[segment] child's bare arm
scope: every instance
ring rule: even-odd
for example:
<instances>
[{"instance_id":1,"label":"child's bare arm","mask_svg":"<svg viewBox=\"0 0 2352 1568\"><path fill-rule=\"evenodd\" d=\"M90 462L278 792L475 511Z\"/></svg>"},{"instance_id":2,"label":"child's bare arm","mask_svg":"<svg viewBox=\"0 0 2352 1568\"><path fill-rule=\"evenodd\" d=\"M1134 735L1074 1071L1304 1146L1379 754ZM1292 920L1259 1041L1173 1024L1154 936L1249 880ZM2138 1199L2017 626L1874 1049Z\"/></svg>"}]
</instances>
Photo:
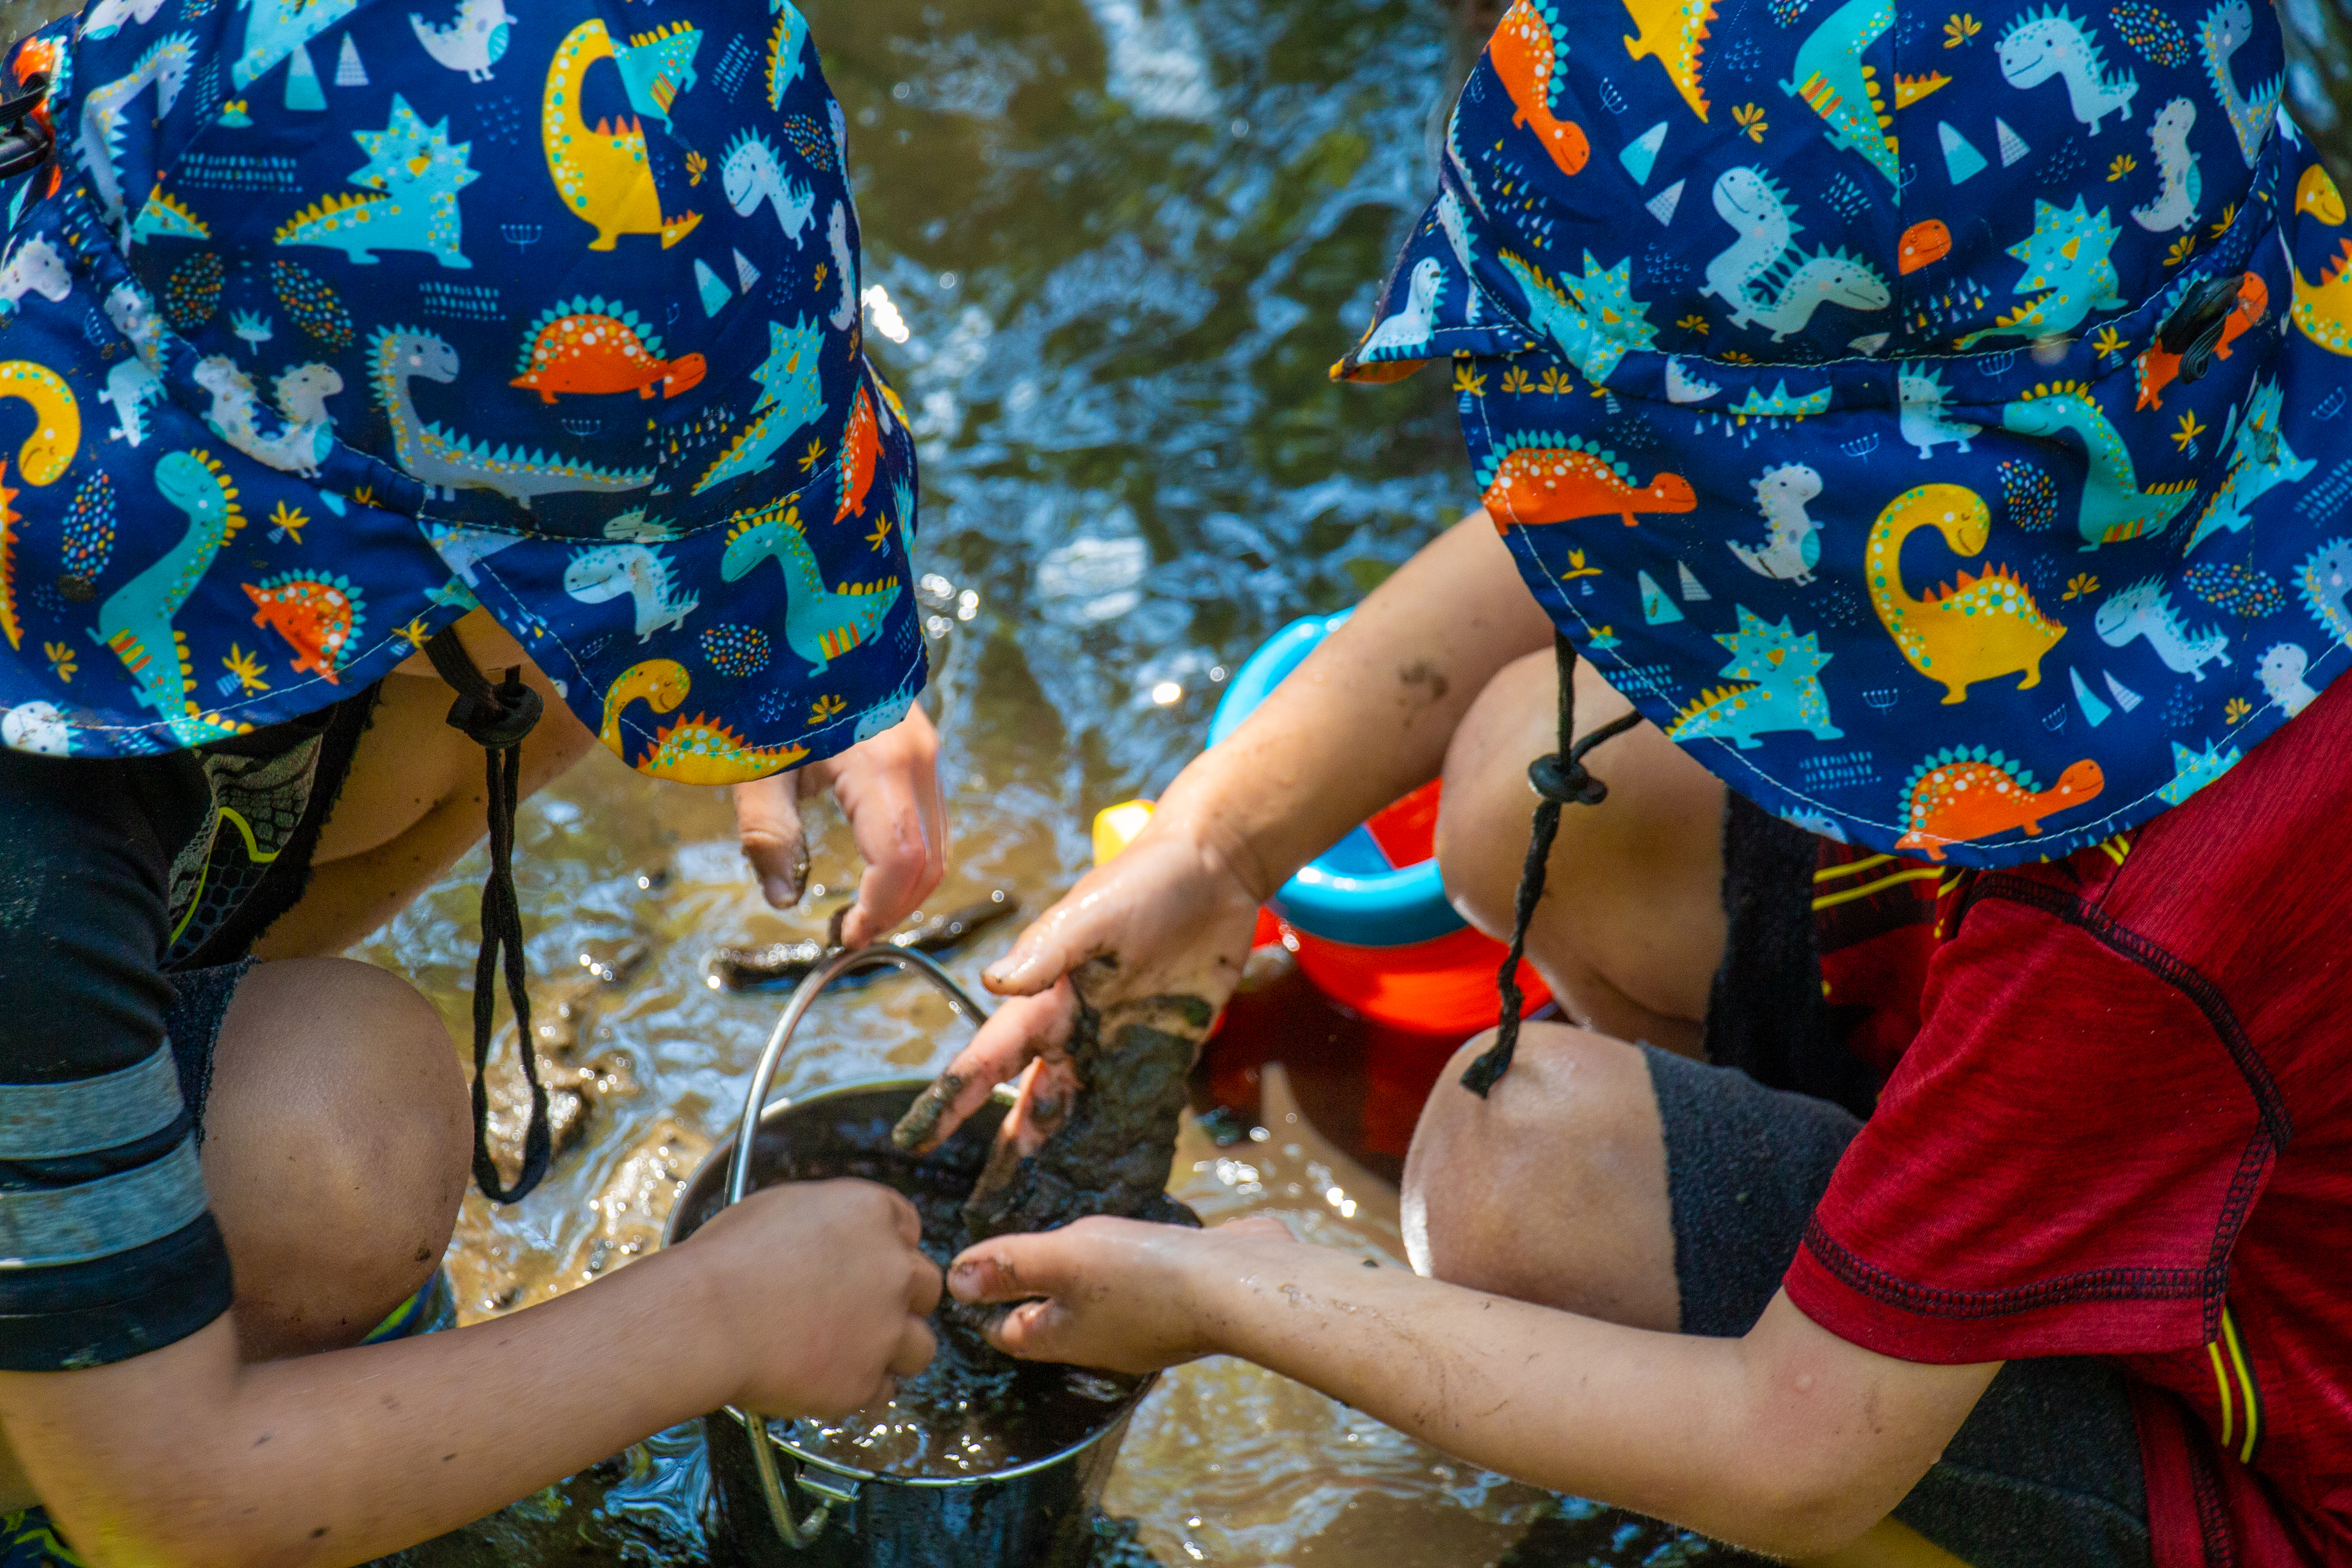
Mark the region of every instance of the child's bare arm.
<instances>
[{"instance_id":1,"label":"child's bare arm","mask_svg":"<svg viewBox=\"0 0 2352 1568\"><path fill-rule=\"evenodd\" d=\"M1640 1510L1775 1556L1811 1557L1847 1544L1883 1519L1934 1462L1998 1370L1999 1363L1945 1367L1897 1361L1855 1347L1811 1323L1781 1293L1746 1339L1712 1339L1633 1329L1451 1286L1250 1228L1202 1232L1093 1218L1047 1235L1004 1237L975 1247L950 1270L950 1289L966 1300L1045 1298L1013 1310L999 1342L1016 1354L1139 1371L1217 1352L1239 1355L1301 1381L1464 1458L1534 1484Z\"/></svg>"},{"instance_id":2,"label":"child's bare arm","mask_svg":"<svg viewBox=\"0 0 2352 1568\"><path fill-rule=\"evenodd\" d=\"M992 991L1013 997L940 1078L940 1114L929 1135L940 1139L1041 1052L1053 1060L1069 1027L1072 1005L1061 978L1093 958L1111 960L1087 994L1098 1008L1148 996L1200 1002L1202 1021L1223 1005L1238 979L1254 911L1301 866L1371 814L1438 774L1457 724L1486 683L1509 662L1551 645L1551 627L1483 510L1433 541L1368 597L1229 738L1191 763L1164 793L1152 821L1111 865L1093 872L1024 931L1012 952L983 976Z\"/></svg>"},{"instance_id":3,"label":"child's bare arm","mask_svg":"<svg viewBox=\"0 0 2352 1568\"><path fill-rule=\"evenodd\" d=\"M467 1522L667 1426L730 1402L776 1414L847 1412L872 1398L887 1377L919 1371L932 1350L924 1317L937 1302L939 1272L915 1247L918 1222L905 1199L869 1183L841 1182L770 1188L722 1215L683 1245L513 1317L402 1342L250 1365L240 1364L235 1327L226 1316L187 1339L120 1363L81 1371L0 1373L0 1427L62 1531L93 1565L327 1568L369 1561Z\"/></svg>"}]
</instances>

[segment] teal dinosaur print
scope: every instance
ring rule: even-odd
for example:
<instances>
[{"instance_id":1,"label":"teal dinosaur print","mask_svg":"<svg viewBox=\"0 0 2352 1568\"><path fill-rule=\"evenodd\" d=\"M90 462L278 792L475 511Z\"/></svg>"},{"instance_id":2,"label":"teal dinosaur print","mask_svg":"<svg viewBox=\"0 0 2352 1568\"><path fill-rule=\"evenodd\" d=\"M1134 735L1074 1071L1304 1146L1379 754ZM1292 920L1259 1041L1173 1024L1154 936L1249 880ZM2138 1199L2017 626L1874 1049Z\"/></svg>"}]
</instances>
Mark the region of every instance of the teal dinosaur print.
<instances>
[{"instance_id":1,"label":"teal dinosaur print","mask_svg":"<svg viewBox=\"0 0 2352 1568\"><path fill-rule=\"evenodd\" d=\"M230 69L236 89L245 90L270 69L357 9L361 0L241 0L249 10L243 48Z\"/></svg>"},{"instance_id":2,"label":"teal dinosaur print","mask_svg":"<svg viewBox=\"0 0 2352 1568\"><path fill-rule=\"evenodd\" d=\"M152 483L163 499L187 518L187 530L178 543L103 601L89 637L119 658L136 688L136 702L162 717L180 746L197 745L240 732L241 726L201 710L188 696L196 687L183 641L173 619L209 568L223 544L243 526L235 488L217 461L202 450L166 452L154 468Z\"/></svg>"},{"instance_id":3,"label":"teal dinosaur print","mask_svg":"<svg viewBox=\"0 0 2352 1568\"><path fill-rule=\"evenodd\" d=\"M783 638L790 648L820 674L830 663L872 637L903 590L895 577L830 590L825 586L795 504L787 499L738 512L731 521L721 564L722 577L729 582L739 581L767 559L776 560L788 589Z\"/></svg>"},{"instance_id":4,"label":"teal dinosaur print","mask_svg":"<svg viewBox=\"0 0 2352 1568\"><path fill-rule=\"evenodd\" d=\"M2275 75L2256 84L2251 96L2240 92L2231 71L2231 59L2254 36L2254 15L2247 0L2221 0L2200 20L2199 40L2208 79L2229 120L2245 165L2252 168L2272 129L2283 89L2283 76Z\"/></svg>"},{"instance_id":5,"label":"teal dinosaur print","mask_svg":"<svg viewBox=\"0 0 2352 1568\"><path fill-rule=\"evenodd\" d=\"M803 48L809 35L809 25L791 0L770 0L771 9L777 18L766 49L765 79L770 110L780 110L785 90L804 73Z\"/></svg>"},{"instance_id":6,"label":"teal dinosaur print","mask_svg":"<svg viewBox=\"0 0 2352 1568\"><path fill-rule=\"evenodd\" d=\"M770 322L770 352L762 363L751 373L763 390L750 419L693 488L698 496L727 480L767 470L783 452L786 443L814 420L824 408L818 365L825 337L820 324L803 317L790 326Z\"/></svg>"},{"instance_id":7,"label":"teal dinosaur print","mask_svg":"<svg viewBox=\"0 0 2352 1568\"><path fill-rule=\"evenodd\" d=\"M128 73L91 89L82 102L79 145L81 160L110 220L120 220L126 211L119 165L124 132L130 121L129 106L151 86L155 89L155 120L170 114L192 68L198 39L193 32L176 32L159 39L143 52Z\"/></svg>"},{"instance_id":8,"label":"teal dinosaur print","mask_svg":"<svg viewBox=\"0 0 2352 1568\"><path fill-rule=\"evenodd\" d=\"M2087 464L2076 524L2085 552L2107 543L2161 534L2193 497L2198 483L2192 479L2140 488L2128 449L2084 383L2062 382L2037 385L2003 407L2002 424L2008 431L2051 437L2064 430L2083 442Z\"/></svg>"},{"instance_id":9,"label":"teal dinosaur print","mask_svg":"<svg viewBox=\"0 0 2352 1568\"><path fill-rule=\"evenodd\" d=\"M2315 471L2315 458L2298 458L2285 439L2282 426L2284 397L2280 383L2273 379L2258 382L2242 409L2232 408L2223 437L2230 444L2230 467L2221 486L2200 517L2182 551L2185 556L2216 533L2242 531L2251 521L2251 507L2258 499L2282 484L2299 483Z\"/></svg>"},{"instance_id":10,"label":"teal dinosaur print","mask_svg":"<svg viewBox=\"0 0 2352 1568\"><path fill-rule=\"evenodd\" d=\"M2307 608L2329 637L2352 646L2352 541L2338 537L2326 543L2305 559L2296 572L2295 579Z\"/></svg>"},{"instance_id":11,"label":"teal dinosaur print","mask_svg":"<svg viewBox=\"0 0 2352 1568\"><path fill-rule=\"evenodd\" d=\"M298 213L277 229L273 240L278 246L311 246L342 249L354 263L373 263L375 249L426 251L446 268L470 268L473 263L463 253L458 191L482 177L467 165L471 142L449 142L447 117L428 127L398 92L394 94L391 119L383 132L352 132L368 162L347 177L373 195L331 194Z\"/></svg>"},{"instance_id":12,"label":"teal dinosaur print","mask_svg":"<svg viewBox=\"0 0 2352 1568\"><path fill-rule=\"evenodd\" d=\"M210 239L210 229L183 203L164 191L158 182L129 229L128 244L133 247L160 237L200 240Z\"/></svg>"},{"instance_id":13,"label":"teal dinosaur print","mask_svg":"<svg viewBox=\"0 0 2352 1568\"><path fill-rule=\"evenodd\" d=\"M458 487L496 490L528 510L539 495L583 491L616 494L646 488L656 478L656 469L611 469L502 445L491 449L421 417L408 385L416 376L445 384L457 381L461 363L453 346L435 333L396 325L377 330L370 345L369 370L372 391L391 426L395 455L402 468L430 489L452 499Z\"/></svg>"},{"instance_id":14,"label":"teal dinosaur print","mask_svg":"<svg viewBox=\"0 0 2352 1568\"><path fill-rule=\"evenodd\" d=\"M2157 795L2171 806L2183 805L2191 795L2219 779L2242 759L2240 748L2233 746L2223 752L2216 742L2208 742L2200 752L2175 741L2170 743L2177 773L2173 780L2159 788Z\"/></svg>"},{"instance_id":15,"label":"teal dinosaur print","mask_svg":"<svg viewBox=\"0 0 2352 1568\"><path fill-rule=\"evenodd\" d=\"M1985 338L2009 335L2038 340L2071 334L2094 310L2122 310L2127 302L2118 295L2119 279L2109 256L2120 232L2105 206L2093 214L2079 195L2070 209L2036 199L2034 231L2006 252L2025 266L2011 292L2037 297L1997 319L1993 326L1965 335L1957 345L1965 351Z\"/></svg>"},{"instance_id":16,"label":"teal dinosaur print","mask_svg":"<svg viewBox=\"0 0 2352 1568\"><path fill-rule=\"evenodd\" d=\"M2128 121L2139 84L2130 71L2110 72L2088 23L2075 21L2063 7L2022 13L2003 30L1997 51L2003 78L2012 89L2030 89L2056 77L2064 80L2074 118L2088 127L2087 135L2096 135L2106 114Z\"/></svg>"},{"instance_id":17,"label":"teal dinosaur print","mask_svg":"<svg viewBox=\"0 0 2352 1568\"><path fill-rule=\"evenodd\" d=\"M1743 751L1759 747L1759 734L1802 729L1817 740L1839 739L1844 732L1832 723L1819 671L1834 656L1822 652L1817 634L1796 635L1790 618L1770 622L1737 605L1738 631L1715 637L1733 656L1718 674L1739 683L1704 692L1666 726L1666 736L1681 744L1706 739L1729 739Z\"/></svg>"},{"instance_id":18,"label":"teal dinosaur print","mask_svg":"<svg viewBox=\"0 0 2352 1568\"><path fill-rule=\"evenodd\" d=\"M1529 321L1591 380L1603 383L1628 350L1645 350L1654 342L1658 329L1647 321L1648 306L1633 298L1630 289L1631 257L1605 268L1587 250L1581 276L1563 271L1556 280L1517 255L1505 250L1498 258L1518 283L1527 300Z\"/></svg>"},{"instance_id":19,"label":"teal dinosaur print","mask_svg":"<svg viewBox=\"0 0 2352 1568\"><path fill-rule=\"evenodd\" d=\"M629 103L640 117L660 120L667 130L675 131L669 111L677 98L698 83L694 62L703 37L700 30L682 21L675 21L613 43L614 63L619 69Z\"/></svg>"},{"instance_id":20,"label":"teal dinosaur print","mask_svg":"<svg viewBox=\"0 0 2352 1568\"><path fill-rule=\"evenodd\" d=\"M1790 79L1779 83L1783 91L1802 100L1826 121L1824 133L1834 148L1860 153L1891 184L1898 184L1897 147L1874 68L1862 63L1864 53L1893 25L1895 14L1893 0L1849 0L1813 30L1795 57Z\"/></svg>"}]
</instances>

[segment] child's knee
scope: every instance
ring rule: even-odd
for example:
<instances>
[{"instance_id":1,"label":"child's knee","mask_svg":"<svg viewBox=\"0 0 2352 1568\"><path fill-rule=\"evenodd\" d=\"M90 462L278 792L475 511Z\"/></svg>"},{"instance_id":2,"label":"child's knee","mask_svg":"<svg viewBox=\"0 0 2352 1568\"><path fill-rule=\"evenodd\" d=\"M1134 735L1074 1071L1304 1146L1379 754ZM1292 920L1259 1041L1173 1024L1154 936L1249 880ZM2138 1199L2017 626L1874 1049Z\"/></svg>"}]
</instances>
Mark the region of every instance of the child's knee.
<instances>
[{"instance_id":1,"label":"child's knee","mask_svg":"<svg viewBox=\"0 0 2352 1568\"><path fill-rule=\"evenodd\" d=\"M404 981L369 965L343 960L300 960L257 966L241 985L224 1022L206 1115L203 1157L207 1192L236 1267L241 1336L280 1352L351 1342L432 1275L450 1236L467 1178L472 1135L465 1082L436 1011Z\"/></svg>"},{"instance_id":2,"label":"child's knee","mask_svg":"<svg viewBox=\"0 0 2352 1568\"><path fill-rule=\"evenodd\" d=\"M1402 1196L1407 1246L1416 1269L1454 1282L1529 1298L1559 1294L1560 1269L1575 1268L1574 1259L1647 1256L1649 1233L1665 1226L1664 1158L1656 1108L1645 1062L1635 1047L1559 1024L1525 1026L1512 1067L1484 1099L1461 1086L1461 1074L1494 1040L1491 1030L1473 1039L1451 1060L1425 1104L1407 1160Z\"/></svg>"}]
</instances>

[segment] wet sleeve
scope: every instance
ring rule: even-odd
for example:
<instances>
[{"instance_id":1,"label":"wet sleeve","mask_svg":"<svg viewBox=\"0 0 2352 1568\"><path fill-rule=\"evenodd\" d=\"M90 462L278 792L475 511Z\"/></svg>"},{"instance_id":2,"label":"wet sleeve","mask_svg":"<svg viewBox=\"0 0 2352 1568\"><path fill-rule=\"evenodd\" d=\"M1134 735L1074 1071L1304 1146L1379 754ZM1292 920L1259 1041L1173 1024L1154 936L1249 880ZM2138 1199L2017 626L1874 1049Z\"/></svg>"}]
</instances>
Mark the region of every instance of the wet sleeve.
<instances>
[{"instance_id":1,"label":"wet sleeve","mask_svg":"<svg viewBox=\"0 0 2352 1568\"><path fill-rule=\"evenodd\" d=\"M2165 1352L2203 1344L2226 1283L2229 1249L2267 1178L2276 1149L2257 1093L2189 987L2082 925L2043 910L1989 899L1977 905L1930 968L1923 1028L1836 1171L1784 1284L1806 1315L1851 1342L1898 1359L1949 1364L2038 1356Z\"/></svg>"},{"instance_id":2,"label":"wet sleeve","mask_svg":"<svg viewBox=\"0 0 2352 1568\"><path fill-rule=\"evenodd\" d=\"M203 776L187 755L122 762L71 761L0 752L0 1370L58 1371L123 1361L188 1336L226 1310L231 1297L227 1253L207 1207L179 1068L163 1024L173 992L160 966L168 943L167 887L173 850L203 822Z\"/></svg>"}]
</instances>

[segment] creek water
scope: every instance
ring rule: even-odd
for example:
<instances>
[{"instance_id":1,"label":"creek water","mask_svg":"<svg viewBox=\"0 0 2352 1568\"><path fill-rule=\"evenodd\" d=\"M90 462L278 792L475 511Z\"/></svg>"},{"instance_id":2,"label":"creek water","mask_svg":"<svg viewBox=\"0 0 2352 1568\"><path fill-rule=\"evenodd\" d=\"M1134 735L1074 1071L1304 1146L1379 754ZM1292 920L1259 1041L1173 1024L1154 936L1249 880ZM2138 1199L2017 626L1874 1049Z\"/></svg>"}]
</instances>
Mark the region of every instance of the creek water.
<instances>
[{"instance_id":1,"label":"creek water","mask_svg":"<svg viewBox=\"0 0 2352 1568\"><path fill-rule=\"evenodd\" d=\"M871 350L914 411L926 495L915 557L936 674L927 700L940 725L956 862L934 912L1013 889L1036 911L1083 869L1094 810L1160 787L1200 744L1224 673L1288 618L1349 604L1466 506L1469 478L1441 374L1380 388L1336 388L1325 371L1365 326L1392 250L1434 186L1433 130L1479 39L1447 0L803 0L848 119L865 236ZM857 870L844 828L814 811L815 889L798 912L768 911L740 861L724 795L642 780L600 752L525 810L518 864L544 1051L574 1139L541 1192L510 1210L469 1196L448 1262L468 1321L530 1306L646 1254L686 1176L729 1125L781 995L725 992L707 970L713 947L815 937ZM1137 1415L1108 1491L1106 1560L1174 1565L1662 1563L1727 1559L1693 1538L1481 1473L1284 1379L1223 1359L1171 1373ZM709 1473L692 1426L665 1434L403 1561L416 1564L703 1561ZM1281 1109L1224 1147L1188 1121L1172 1189L1210 1220L1272 1211L1312 1238L1402 1267L1393 1195ZM881 980L822 1003L782 1068L778 1092L942 1065L964 1029L926 987ZM479 856L357 951L417 981L467 1038ZM950 961L967 986L1013 936L1004 926Z\"/></svg>"}]
</instances>

